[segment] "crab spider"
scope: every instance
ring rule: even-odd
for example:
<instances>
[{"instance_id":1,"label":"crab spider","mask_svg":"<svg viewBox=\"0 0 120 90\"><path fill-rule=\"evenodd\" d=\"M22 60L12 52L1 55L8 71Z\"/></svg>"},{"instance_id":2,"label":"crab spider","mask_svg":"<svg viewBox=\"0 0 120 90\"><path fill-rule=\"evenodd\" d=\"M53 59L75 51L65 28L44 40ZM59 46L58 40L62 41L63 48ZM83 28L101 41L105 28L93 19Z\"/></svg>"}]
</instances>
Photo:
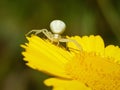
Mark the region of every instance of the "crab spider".
<instances>
[{"instance_id":1,"label":"crab spider","mask_svg":"<svg viewBox=\"0 0 120 90\"><path fill-rule=\"evenodd\" d=\"M61 35L65 30L66 26L64 22L60 20L53 20L50 24L50 28L52 32L52 33L46 29L36 30L32 30L25 35L28 35L33 32L35 32L35 36L36 35L40 33L42 33L52 42L54 42L59 44L59 42L73 42L77 47L78 48L81 50L82 50L82 48L80 44L75 40L72 39L62 38Z\"/></svg>"}]
</instances>

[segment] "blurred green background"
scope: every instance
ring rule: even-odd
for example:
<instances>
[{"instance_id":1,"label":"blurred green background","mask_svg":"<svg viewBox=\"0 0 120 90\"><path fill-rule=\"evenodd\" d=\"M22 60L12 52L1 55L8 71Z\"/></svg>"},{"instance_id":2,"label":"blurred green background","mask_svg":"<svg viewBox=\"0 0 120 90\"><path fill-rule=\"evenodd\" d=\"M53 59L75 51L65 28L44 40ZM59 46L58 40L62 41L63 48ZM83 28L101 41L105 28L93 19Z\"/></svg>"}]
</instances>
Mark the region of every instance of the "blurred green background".
<instances>
[{"instance_id":1,"label":"blurred green background","mask_svg":"<svg viewBox=\"0 0 120 90\"><path fill-rule=\"evenodd\" d=\"M26 66L24 61L22 59L23 57L20 52L24 50L20 47L20 44L22 44L26 42L25 35L27 32L33 29L38 29L47 28L49 31L49 24L52 20L56 19L60 19L64 21L66 23L67 27L65 32L64 35L81 35L79 36L86 35L90 35L92 34L97 35L101 35L106 43L106 45L111 44L120 45L120 0L0 0L0 90L51 90L51 88L45 86L42 81L48 77L48 76L42 73L32 69Z\"/></svg>"}]
</instances>

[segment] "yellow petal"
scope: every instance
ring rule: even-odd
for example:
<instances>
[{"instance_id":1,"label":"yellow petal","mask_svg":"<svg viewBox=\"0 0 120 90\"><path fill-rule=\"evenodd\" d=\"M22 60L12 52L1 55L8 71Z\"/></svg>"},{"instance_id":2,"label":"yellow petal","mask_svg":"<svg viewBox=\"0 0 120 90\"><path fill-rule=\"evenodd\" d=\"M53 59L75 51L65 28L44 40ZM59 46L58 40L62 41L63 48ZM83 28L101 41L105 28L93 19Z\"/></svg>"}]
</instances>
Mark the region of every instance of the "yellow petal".
<instances>
[{"instance_id":1,"label":"yellow petal","mask_svg":"<svg viewBox=\"0 0 120 90\"><path fill-rule=\"evenodd\" d=\"M44 81L44 83L48 86L53 86L53 90L92 90L90 88L86 86L82 83L76 80L68 80L56 78L51 78Z\"/></svg>"},{"instance_id":2,"label":"yellow petal","mask_svg":"<svg viewBox=\"0 0 120 90\"><path fill-rule=\"evenodd\" d=\"M104 41L103 40L99 35L95 36L91 35L92 36L87 37L89 36L78 37L80 36L68 37L71 39L73 39L77 41L81 46L84 51L89 52L95 52L101 54L103 54L104 50ZM68 47L79 50L78 46L77 48L76 46L73 42L68 42Z\"/></svg>"},{"instance_id":3,"label":"yellow petal","mask_svg":"<svg viewBox=\"0 0 120 90\"><path fill-rule=\"evenodd\" d=\"M112 45L108 45L105 49L105 56L110 57L108 58L113 58L113 59L115 62L120 64L120 48L117 46Z\"/></svg>"},{"instance_id":4,"label":"yellow petal","mask_svg":"<svg viewBox=\"0 0 120 90\"><path fill-rule=\"evenodd\" d=\"M65 77L69 78L68 77L65 73L64 67L67 62L71 59L72 55L67 51L61 48L50 43L49 41L43 40L37 36L31 36L30 38L26 38L29 40L29 43L25 45L22 45L23 48L25 48L25 52L21 53L25 56L24 60L26 60L28 62L27 65L35 69L37 69L44 72L57 76L66 78Z\"/></svg>"}]
</instances>

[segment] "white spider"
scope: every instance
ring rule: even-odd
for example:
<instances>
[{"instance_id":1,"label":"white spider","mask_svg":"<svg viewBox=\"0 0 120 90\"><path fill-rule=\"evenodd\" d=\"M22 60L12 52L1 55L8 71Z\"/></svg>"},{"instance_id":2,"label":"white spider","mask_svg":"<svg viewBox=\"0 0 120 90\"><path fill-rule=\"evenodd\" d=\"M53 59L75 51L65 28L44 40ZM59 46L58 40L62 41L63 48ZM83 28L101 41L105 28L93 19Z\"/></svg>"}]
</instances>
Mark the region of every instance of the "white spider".
<instances>
[{"instance_id":1,"label":"white spider","mask_svg":"<svg viewBox=\"0 0 120 90\"><path fill-rule=\"evenodd\" d=\"M47 38L53 42L55 42L59 44L59 42L73 42L81 51L82 49L82 48L80 44L76 41L72 39L62 38L61 35L65 30L66 26L64 22L60 20L53 20L50 24L50 28L52 32L52 33L46 29L36 30L32 30L25 35L28 35L33 32L35 32L35 36L36 35L42 32Z\"/></svg>"}]
</instances>

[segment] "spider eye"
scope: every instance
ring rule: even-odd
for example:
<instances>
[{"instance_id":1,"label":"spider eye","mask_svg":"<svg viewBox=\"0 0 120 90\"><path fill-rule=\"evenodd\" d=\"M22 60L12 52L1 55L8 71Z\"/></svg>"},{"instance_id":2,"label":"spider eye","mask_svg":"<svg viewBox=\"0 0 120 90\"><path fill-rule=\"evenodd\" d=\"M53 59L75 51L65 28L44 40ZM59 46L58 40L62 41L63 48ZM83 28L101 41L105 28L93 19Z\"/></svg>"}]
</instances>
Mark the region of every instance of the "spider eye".
<instances>
[{"instance_id":1,"label":"spider eye","mask_svg":"<svg viewBox=\"0 0 120 90\"><path fill-rule=\"evenodd\" d=\"M63 33L66 27L65 23L63 21L59 20L53 20L50 24L51 31L56 34L60 34Z\"/></svg>"}]
</instances>

